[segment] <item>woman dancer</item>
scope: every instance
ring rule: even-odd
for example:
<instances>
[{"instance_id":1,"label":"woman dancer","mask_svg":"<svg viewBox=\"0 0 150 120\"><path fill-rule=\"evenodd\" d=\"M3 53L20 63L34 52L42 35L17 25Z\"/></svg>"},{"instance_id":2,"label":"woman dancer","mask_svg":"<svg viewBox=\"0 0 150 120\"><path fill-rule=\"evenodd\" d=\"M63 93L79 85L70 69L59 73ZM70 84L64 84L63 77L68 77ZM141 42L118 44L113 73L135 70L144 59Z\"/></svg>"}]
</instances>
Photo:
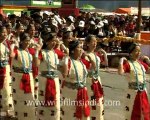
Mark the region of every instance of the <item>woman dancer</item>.
<instances>
[{"instance_id":1,"label":"woman dancer","mask_svg":"<svg viewBox=\"0 0 150 120\"><path fill-rule=\"evenodd\" d=\"M149 69L148 65L138 60L139 57L141 52L140 47L138 44L133 43L129 48L129 58L128 60L125 58L124 57L120 59L120 62L118 72L119 74L128 73L127 75L128 85L128 89L127 93L125 97L126 101L125 109L126 113L125 116L125 120L150 120L150 108L149 104L148 99L146 88L146 79L145 72L149 70Z\"/></svg>"},{"instance_id":2,"label":"woman dancer","mask_svg":"<svg viewBox=\"0 0 150 120\"><path fill-rule=\"evenodd\" d=\"M44 103L43 105L39 106L38 107L38 116L39 120L60 120L60 88L59 79L58 75L57 66L59 62L58 56L57 55L54 50L54 49L56 42L56 35L52 33L48 32L46 33L44 33L45 38L44 39L45 43L46 41L46 49L42 50L41 54L40 55L41 64L39 68L41 73L39 76L39 90L38 95L39 101L43 101Z\"/></svg>"},{"instance_id":3,"label":"woman dancer","mask_svg":"<svg viewBox=\"0 0 150 120\"><path fill-rule=\"evenodd\" d=\"M14 115L12 114L13 112L13 108L12 91L12 83L10 73L10 66L9 61L12 54L12 52L5 43L7 41L5 41L7 37L7 31L5 27L0 26L0 110L2 114L1 116L5 115L7 116Z\"/></svg>"},{"instance_id":4,"label":"woman dancer","mask_svg":"<svg viewBox=\"0 0 150 120\"><path fill-rule=\"evenodd\" d=\"M95 52L95 51L97 44L97 40L95 36L93 35L89 35L85 40L85 44L87 45L87 49L86 54L92 58L92 60L95 64L97 66L92 66L94 65L90 63L89 59L85 57L85 59L89 62L85 62L87 63L85 64L89 71L89 78L87 82L88 86L89 93L88 91L88 93L91 99L95 101L95 105L91 106L91 119L99 120L103 120L104 118L104 107L103 90L101 81L100 76L99 67L100 69L100 64L101 60L100 59Z\"/></svg>"},{"instance_id":5,"label":"woman dancer","mask_svg":"<svg viewBox=\"0 0 150 120\"><path fill-rule=\"evenodd\" d=\"M87 70L83 63L80 60L81 56L83 52L82 46L79 41L71 41L69 44L69 50L70 56L67 56L64 61L63 69L63 73L65 81L63 85L62 92L63 100L62 113L63 117L62 120L90 120L90 108L88 102L89 102L88 97L87 89L86 84L87 74ZM69 114L67 113L69 110Z\"/></svg>"},{"instance_id":6,"label":"woman dancer","mask_svg":"<svg viewBox=\"0 0 150 120\"><path fill-rule=\"evenodd\" d=\"M13 87L13 97L14 103L15 115L18 119L19 120L35 120L36 118L35 112L35 108L34 104L29 105L28 103L31 102L33 102L34 98L34 82L32 72L32 63L37 65L38 60L36 57L32 57L32 56L29 51L28 48L30 44L30 38L28 34L26 33L22 33L20 36L20 48L14 50L14 55L15 57L13 61L13 67L14 71L12 77L13 75L12 89Z\"/></svg>"}]
</instances>

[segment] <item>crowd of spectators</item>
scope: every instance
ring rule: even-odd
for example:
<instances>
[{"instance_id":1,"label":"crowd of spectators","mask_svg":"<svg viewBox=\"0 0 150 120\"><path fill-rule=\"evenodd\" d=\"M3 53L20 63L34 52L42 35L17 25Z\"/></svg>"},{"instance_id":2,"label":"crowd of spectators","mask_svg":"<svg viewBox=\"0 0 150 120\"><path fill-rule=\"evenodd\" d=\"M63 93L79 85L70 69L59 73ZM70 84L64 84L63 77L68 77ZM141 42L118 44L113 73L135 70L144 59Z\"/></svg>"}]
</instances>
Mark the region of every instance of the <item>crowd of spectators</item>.
<instances>
[{"instance_id":1,"label":"crowd of spectators","mask_svg":"<svg viewBox=\"0 0 150 120\"><path fill-rule=\"evenodd\" d=\"M21 14L21 16L17 16L14 14L9 15L6 19L6 17L4 18L1 14L0 17L1 25L5 26L13 32L15 33L16 31L20 33L20 32L27 31L27 26L31 25L32 23L35 27L35 32L34 36L37 37L41 37L45 30L46 31L56 33L59 38L62 39L66 39L79 38L83 40L87 35L91 34L95 35L100 39L102 43L104 37L105 38L111 38L115 36L119 36L134 37L137 31L137 16L135 15L110 15L104 16L97 13L84 12L80 12L80 16L72 16L72 15L65 17L61 17L57 12L45 11L41 14L39 13L41 12L36 12L33 14L29 16L26 12ZM148 17L142 17L141 30L145 31L149 31L150 29L150 18ZM121 43L116 43L111 42L107 43L99 44L103 47L108 46L106 47L118 46L116 47L121 46L120 50L125 50L124 45L121 45ZM108 53L110 50L109 48Z\"/></svg>"}]
</instances>

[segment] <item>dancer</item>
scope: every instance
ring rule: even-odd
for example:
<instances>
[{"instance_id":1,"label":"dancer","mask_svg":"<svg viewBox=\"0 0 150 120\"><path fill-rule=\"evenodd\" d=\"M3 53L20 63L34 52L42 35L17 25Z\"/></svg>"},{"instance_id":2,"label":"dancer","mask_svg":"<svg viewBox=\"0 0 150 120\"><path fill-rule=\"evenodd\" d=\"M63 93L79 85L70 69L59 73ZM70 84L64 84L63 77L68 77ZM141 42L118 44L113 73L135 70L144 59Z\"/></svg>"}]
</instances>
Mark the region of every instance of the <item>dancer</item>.
<instances>
[{"instance_id":1,"label":"dancer","mask_svg":"<svg viewBox=\"0 0 150 120\"><path fill-rule=\"evenodd\" d=\"M30 44L30 38L28 34L27 33L23 33L21 34L20 35L20 48L14 50L14 54L13 67L14 71L12 75L13 77L12 87L13 89L13 97L14 103L15 115L18 119L19 120L36 120L35 109L35 108L34 104L30 105L28 105L28 102L34 101L34 83L32 71L32 63L36 65L38 64L38 59L35 57L34 56L33 58L28 49ZM38 52L38 49L37 50Z\"/></svg>"},{"instance_id":2,"label":"dancer","mask_svg":"<svg viewBox=\"0 0 150 120\"><path fill-rule=\"evenodd\" d=\"M87 89L86 84L87 74L87 70L83 63L80 60L81 56L83 52L82 46L79 41L71 41L69 44L69 51L70 55L68 56L66 56L63 67L63 73L65 82L64 82L62 90L63 102L65 104L63 104L61 112L62 112L63 116L62 120L90 120L90 108L88 102L89 102ZM67 113L69 110L69 114ZM68 102L69 101L71 102Z\"/></svg>"},{"instance_id":3,"label":"dancer","mask_svg":"<svg viewBox=\"0 0 150 120\"><path fill-rule=\"evenodd\" d=\"M126 101L125 110L126 111L125 115L125 119L128 120L150 120L150 108L147 94L146 87L146 77L145 72L148 71L149 71L149 69L148 65L138 60L141 52L140 47L138 44L134 43L129 47L128 53L129 51L129 58L128 60L125 58L124 57L120 59L118 71L119 74L128 73L127 75L128 85L128 89L127 93L125 97Z\"/></svg>"},{"instance_id":4,"label":"dancer","mask_svg":"<svg viewBox=\"0 0 150 120\"><path fill-rule=\"evenodd\" d=\"M38 106L38 119L41 120L60 120L60 87L58 73L57 66L59 62L58 56L57 55L54 50L54 48L56 44L56 35L52 33L48 32L45 32L44 35L45 36L44 40L47 47L40 53L40 56L41 64L39 68L41 73L39 76L39 84L38 97L39 101L43 101L44 103L44 105Z\"/></svg>"},{"instance_id":5,"label":"dancer","mask_svg":"<svg viewBox=\"0 0 150 120\"><path fill-rule=\"evenodd\" d=\"M13 116L13 112L14 108L13 108L12 91L12 83L10 73L10 61L9 63L12 53L12 52L5 43L6 43L7 33L6 27L0 26L0 111L2 114L1 116L5 115L8 116Z\"/></svg>"},{"instance_id":6,"label":"dancer","mask_svg":"<svg viewBox=\"0 0 150 120\"><path fill-rule=\"evenodd\" d=\"M86 66L88 69L89 74L89 78L87 82L88 86L88 93L91 99L92 101L93 99L96 103L95 105L91 106L91 119L100 120L104 120L104 100L103 96L104 97L102 85L100 77L100 70L99 72L100 64L101 60L100 59L97 55L95 51L97 44L97 40L95 36L94 35L90 35L85 39L85 43L87 46L87 50L85 54L86 54L92 58L92 61L96 64L91 64L91 63L87 57L84 58L89 62L84 62ZM104 55L106 56L106 54L104 51ZM93 66L94 65L96 66Z\"/></svg>"}]
</instances>

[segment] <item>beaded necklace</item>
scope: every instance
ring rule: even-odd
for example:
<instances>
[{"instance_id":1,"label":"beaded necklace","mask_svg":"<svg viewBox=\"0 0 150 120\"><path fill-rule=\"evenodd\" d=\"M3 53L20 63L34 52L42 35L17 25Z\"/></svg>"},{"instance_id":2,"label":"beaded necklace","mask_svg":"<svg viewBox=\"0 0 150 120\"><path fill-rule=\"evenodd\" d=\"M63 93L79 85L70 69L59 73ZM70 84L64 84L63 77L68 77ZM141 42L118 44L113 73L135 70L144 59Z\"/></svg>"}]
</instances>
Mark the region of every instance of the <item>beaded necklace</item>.
<instances>
[{"instance_id":1,"label":"beaded necklace","mask_svg":"<svg viewBox=\"0 0 150 120\"><path fill-rule=\"evenodd\" d=\"M22 61L23 63L23 67L22 65L24 73L28 73L31 72L32 68L31 69L32 65L31 56L30 57L29 51L27 51L28 55L29 63L29 67L27 69L26 66L25 59L23 55L23 51L24 50L20 49Z\"/></svg>"},{"instance_id":2,"label":"beaded necklace","mask_svg":"<svg viewBox=\"0 0 150 120\"><path fill-rule=\"evenodd\" d=\"M85 86L87 73L85 68L82 62L80 60L81 65L82 63L83 73L83 79L82 77L83 81L80 80L79 75L77 71L77 66L76 66L74 61L76 60L71 59L72 62L75 70L76 78L77 83L77 87L79 87L83 88Z\"/></svg>"},{"instance_id":3,"label":"beaded necklace","mask_svg":"<svg viewBox=\"0 0 150 120\"><path fill-rule=\"evenodd\" d=\"M130 61L133 66L136 77L136 85L138 86L136 86L139 91L143 91L144 90L146 86L145 73L141 64L138 62L141 68L143 75L142 73L143 78L143 82L142 86L140 85L139 84L138 75L137 70L133 62L134 61Z\"/></svg>"},{"instance_id":4,"label":"beaded necklace","mask_svg":"<svg viewBox=\"0 0 150 120\"><path fill-rule=\"evenodd\" d=\"M3 62L0 60L0 67L5 67L8 63L8 62L7 58L8 54L6 46L5 47L5 51L4 55L5 59ZM1 44L3 43L0 43L0 52L1 50Z\"/></svg>"},{"instance_id":5,"label":"beaded necklace","mask_svg":"<svg viewBox=\"0 0 150 120\"><path fill-rule=\"evenodd\" d=\"M95 78L93 79L97 81L99 74L99 70L98 66L99 68L98 63L98 59L96 55L97 54L94 54L96 62L96 71L93 70L92 73L92 77Z\"/></svg>"},{"instance_id":6,"label":"beaded necklace","mask_svg":"<svg viewBox=\"0 0 150 120\"><path fill-rule=\"evenodd\" d=\"M53 72L51 70L51 66L50 65L51 63L49 59L50 57L48 53L50 51L46 50L46 59L47 63L48 67L47 65L48 69L48 72L47 77L55 78L57 75ZM53 50L55 61L55 66L57 66L57 59L55 54Z\"/></svg>"},{"instance_id":7,"label":"beaded necklace","mask_svg":"<svg viewBox=\"0 0 150 120\"><path fill-rule=\"evenodd\" d=\"M48 70L49 72L51 67L50 66L51 63L49 59L50 57L48 53L50 51L46 50L46 58L48 65ZM57 59L55 53L54 54L55 62L55 66L57 66ZM53 52L54 52L54 51L53 50Z\"/></svg>"}]
</instances>

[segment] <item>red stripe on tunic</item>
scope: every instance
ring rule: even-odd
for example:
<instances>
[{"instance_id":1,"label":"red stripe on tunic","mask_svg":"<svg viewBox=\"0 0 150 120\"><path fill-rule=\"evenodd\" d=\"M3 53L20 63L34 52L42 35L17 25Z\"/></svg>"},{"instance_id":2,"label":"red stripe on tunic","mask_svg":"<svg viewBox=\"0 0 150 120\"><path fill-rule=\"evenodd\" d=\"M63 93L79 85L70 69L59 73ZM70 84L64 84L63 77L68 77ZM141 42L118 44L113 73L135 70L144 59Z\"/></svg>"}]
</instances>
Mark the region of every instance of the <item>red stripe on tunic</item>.
<instances>
[{"instance_id":1,"label":"red stripe on tunic","mask_svg":"<svg viewBox=\"0 0 150 120\"><path fill-rule=\"evenodd\" d=\"M80 119L82 119L83 114L85 117L91 116L90 115L90 108L88 102L88 95L87 90L85 87L83 88L78 89L77 94L76 105L76 109L75 116Z\"/></svg>"},{"instance_id":2,"label":"red stripe on tunic","mask_svg":"<svg viewBox=\"0 0 150 120\"><path fill-rule=\"evenodd\" d=\"M144 120L150 120L150 107L146 91L140 91L142 92L138 91L135 98L132 112L131 119L132 120L141 120L143 116Z\"/></svg>"},{"instance_id":3,"label":"red stripe on tunic","mask_svg":"<svg viewBox=\"0 0 150 120\"><path fill-rule=\"evenodd\" d=\"M98 103L100 98L103 96L103 89L99 81L95 81L97 82L93 82L91 86L92 91L93 89L95 99L96 99L97 104Z\"/></svg>"},{"instance_id":4,"label":"red stripe on tunic","mask_svg":"<svg viewBox=\"0 0 150 120\"><path fill-rule=\"evenodd\" d=\"M63 59L63 58L65 54L60 50L56 48L55 50L54 48L55 53L58 55L58 59Z\"/></svg>"},{"instance_id":5,"label":"red stripe on tunic","mask_svg":"<svg viewBox=\"0 0 150 120\"><path fill-rule=\"evenodd\" d=\"M4 88L3 87L6 74L6 68L4 67L5 68L0 68L0 89Z\"/></svg>"},{"instance_id":6,"label":"red stripe on tunic","mask_svg":"<svg viewBox=\"0 0 150 120\"><path fill-rule=\"evenodd\" d=\"M45 92L45 100L46 106L54 106L56 101L56 88L55 81L53 79L49 78L47 78L47 80Z\"/></svg>"},{"instance_id":7,"label":"red stripe on tunic","mask_svg":"<svg viewBox=\"0 0 150 120\"><path fill-rule=\"evenodd\" d=\"M38 73L38 68L39 67L35 66L35 64L32 64L32 69L33 77L36 78L37 77L39 72ZM36 51L34 48L28 48L30 54L33 56L35 55Z\"/></svg>"},{"instance_id":8,"label":"red stripe on tunic","mask_svg":"<svg viewBox=\"0 0 150 120\"><path fill-rule=\"evenodd\" d=\"M30 79L30 75L28 74L23 74L22 77L20 84L20 89L24 91L24 93L31 93Z\"/></svg>"}]
</instances>

